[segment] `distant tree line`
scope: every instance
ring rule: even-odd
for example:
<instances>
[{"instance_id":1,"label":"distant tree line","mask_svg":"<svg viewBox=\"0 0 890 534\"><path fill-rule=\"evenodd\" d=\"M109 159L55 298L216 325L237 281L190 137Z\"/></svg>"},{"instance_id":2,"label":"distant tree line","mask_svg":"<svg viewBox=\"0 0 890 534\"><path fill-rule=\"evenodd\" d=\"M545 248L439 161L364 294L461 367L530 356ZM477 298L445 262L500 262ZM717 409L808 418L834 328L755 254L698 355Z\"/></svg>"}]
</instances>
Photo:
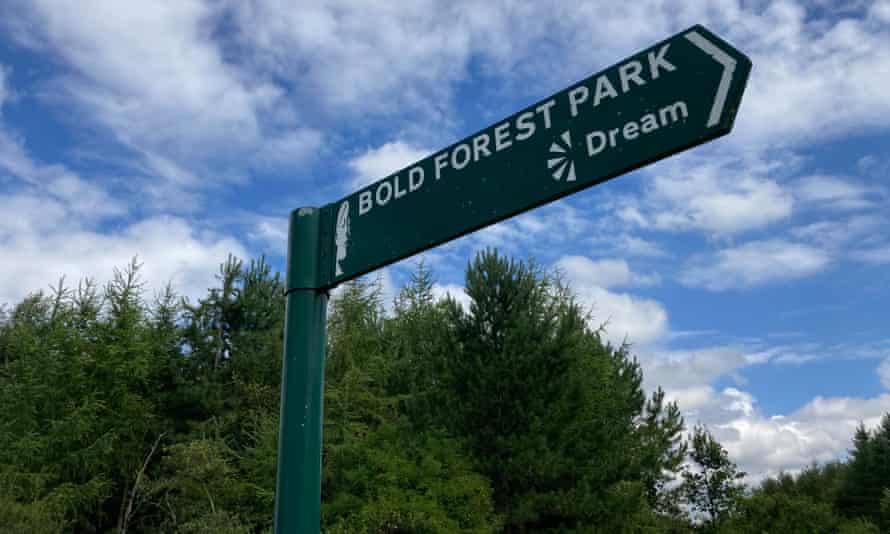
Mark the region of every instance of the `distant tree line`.
<instances>
[{"instance_id":1,"label":"distant tree line","mask_svg":"<svg viewBox=\"0 0 890 534\"><path fill-rule=\"evenodd\" d=\"M645 394L640 366L626 347L607 344L557 273L486 250L467 265L465 287L470 304L466 310L453 299L434 299L432 272L421 264L386 314L377 282L361 280L342 286L329 307L326 369L321 528L328 533L716 532L865 533L890 531L890 414L876 430L858 429L848 461L814 465L796 476L782 475L751 490L741 484L744 476L705 427L695 427L686 435L679 407L658 390ZM90 281L37 293L0 312L0 533L115 532L251 533L271 531L275 486L284 293L281 279L262 258L246 264L231 257L219 269L217 286L195 303L178 297L171 286L148 299L135 260L101 287Z\"/></svg>"}]
</instances>

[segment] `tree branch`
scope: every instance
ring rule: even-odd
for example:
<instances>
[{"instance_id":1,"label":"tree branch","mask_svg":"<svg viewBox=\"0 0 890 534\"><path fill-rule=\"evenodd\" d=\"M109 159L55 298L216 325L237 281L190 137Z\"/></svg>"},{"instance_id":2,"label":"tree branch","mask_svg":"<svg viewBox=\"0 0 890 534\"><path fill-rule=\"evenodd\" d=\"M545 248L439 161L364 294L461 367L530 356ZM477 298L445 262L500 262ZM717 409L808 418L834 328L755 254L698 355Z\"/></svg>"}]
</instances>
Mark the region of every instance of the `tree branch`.
<instances>
[{"instance_id":1,"label":"tree branch","mask_svg":"<svg viewBox=\"0 0 890 534\"><path fill-rule=\"evenodd\" d=\"M166 432L162 432L156 438L141 467L137 472L133 486L131 490L126 509L119 521L119 527L118 529L120 534L125 534L127 529L128 523L132 515L135 501L141 480L145 471L161 440L165 436Z\"/></svg>"}]
</instances>

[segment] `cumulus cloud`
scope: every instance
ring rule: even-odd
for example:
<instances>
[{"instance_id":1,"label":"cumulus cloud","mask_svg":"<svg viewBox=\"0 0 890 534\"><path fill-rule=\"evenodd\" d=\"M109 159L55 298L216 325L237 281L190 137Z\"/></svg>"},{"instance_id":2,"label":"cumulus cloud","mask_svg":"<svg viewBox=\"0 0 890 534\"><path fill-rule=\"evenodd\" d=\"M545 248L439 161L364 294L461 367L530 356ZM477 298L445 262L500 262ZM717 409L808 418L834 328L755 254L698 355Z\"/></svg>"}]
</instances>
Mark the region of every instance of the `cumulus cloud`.
<instances>
[{"instance_id":1,"label":"cumulus cloud","mask_svg":"<svg viewBox=\"0 0 890 534\"><path fill-rule=\"evenodd\" d=\"M577 282L583 280L586 285L594 285L606 288L618 286L644 286L656 284L660 281L657 274L642 275L632 272L627 262L622 259L611 259L593 260L584 256L573 255L575 256L565 256L558 260L555 266L571 280Z\"/></svg>"},{"instance_id":2,"label":"cumulus cloud","mask_svg":"<svg viewBox=\"0 0 890 534\"><path fill-rule=\"evenodd\" d=\"M890 393L870 398L816 396L798 409L783 415L763 413L755 397L741 386L718 389L713 385L718 379L733 375L745 367L771 362L778 363L787 355L826 348L804 344L800 346L748 347L740 346L719 346L685 350L665 350L650 348L639 353L647 391L662 386L669 401L677 401L689 428L696 424L705 424L727 449L732 459L748 474L747 481L752 484L782 471L795 472L815 461L823 462L842 458L850 446L853 433L860 422L871 428L877 425L882 415L890 410ZM877 373L890 390L890 357L878 367ZM843 348L840 352L859 353L855 348Z\"/></svg>"},{"instance_id":3,"label":"cumulus cloud","mask_svg":"<svg viewBox=\"0 0 890 534\"><path fill-rule=\"evenodd\" d=\"M142 275L150 291L158 291L168 282L172 282L176 290L193 298L202 295L207 288L215 285L214 274L219 264L230 253L243 258L247 256L245 249L234 239L197 230L184 220L172 217L157 217L126 225L118 232L102 233L85 229L74 229L65 224L59 224L55 229L42 232L19 232L0 236L0 254L5 260L0 267L0 302L13 303L63 276L72 283L85 278L93 278L100 282L110 279L115 267L124 267L136 256L144 263ZM63 215L64 211L56 204L53 211L58 215ZM27 201L12 204L27 207Z\"/></svg>"},{"instance_id":4,"label":"cumulus cloud","mask_svg":"<svg viewBox=\"0 0 890 534\"><path fill-rule=\"evenodd\" d=\"M618 218L627 224L646 229L673 231L699 231L711 236L732 236L743 232L762 228L791 217L795 197L771 177L775 175L775 162L768 160L747 161L738 157L703 157L691 154L671 161L667 160L645 173L650 175L641 197L630 197L615 206Z\"/></svg>"},{"instance_id":5,"label":"cumulus cloud","mask_svg":"<svg viewBox=\"0 0 890 534\"><path fill-rule=\"evenodd\" d=\"M246 258L247 252L236 239L197 229L182 218L159 216L133 221L125 221L130 212L125 202L113 196L96 180L88 180L62 164L45 164L32 158L18 139L0 126L0 178L6 178L9 186L0 196L4 214L0 221L0 291L0 303L15 303L30 293L40 290L64 276L71 283L90 277L101 283L111 278L115 267L125 267L134 257L145 258L142 274L149 290L158 291L169 281L184 295L192 297L200 295L213 284L216 267L230 253ZM103 226L112 227L110 231L102 231Z\"/></svg>"},{"instance_id":6,"label":"cumulus cloud","mask_svg":"<svg viewBox=\"0 0 890 534\"><path fill-rule=\"evenodd\" d=\"M662 304L656 301L626 293L610 291L607 287L617 285L626 285L636 283L653 283L654 277L632 273L623 260L609 260L593 261L585 257L567 256L557 261L556 266L561 269L580 302L592 310L594 327L605 323L605 337L616 345L628 341L634 344L644 345L652 343L662 338L668 332L668 314Z\"/></svg>"},{"instance_id":7,"label":"cumulus cloud","mask_svg":"<svg viewBox=\"0 0 890 534\"><path fill-rule=\"evenodd\" d=\"M786 415L768 415L761 412L754 397L748 392L735 388L728 388L718 391L708 385L666 390L668 399L677 401L684 414L688 426L700 423L706 425L727 450L731 458L748 474L747 482L756 483L769 476L775 476L781 472L797 472L814 461L825 462L844 457L851 446L851 437L861 421L868 427L876 426L883 414L890 410L890 395L886 394L871 398L836 397L828 398L817 396L799 409Z\"/></svg>"},{"instance_id":8,"label":"cumulus cloud","mask_svg":"<svg viewBox=\"0 0 890 534\"><path fill-rule=\"evenodd\" d=\"M743 145L758 144L793 145L816 139L828 139L855 129L884 129L890 114L890 103L880 95L880 82L890 74L890 61L881 51L890 34L890 25L878 16L875 8L869 12L860 8L844 14L830 10L817 15L802 2L773 3L763 10L743 9L735 2L726 2L733 5L733 10L714 10L717 24L726 24L730 39L750 55L754 64L737 130L731 141Z\"/></svg>"},{"instance_id":9,"label":"cumulus cloud","mask_svg":"<svg viewBox=\"0 0 890 534\"><path fill-rule=\"evenodd\" d=\"M705 347L689 350L646 350L640 355L648 390L661 387L677 395L683 395L683 391L692 391L692 398L701 398L701 388L707 386L719 378L752 363L744 350L738 347L725 346ZM686 403L681 406L686 410L696 408L701 403Z\"/></svg>"},{"instance_id":10,"label":"cumulus cloud","mask_svg":"<svg viewBox=\"0 0 890 534\"><path fill-rule=\"evenodd\" d=\"M722 249L713 254L698 258L680 274L680 280L683 284L693 287L701 287L715 291L751 287L773 282L801 278L823 271L829 264L831 259L826 252L813 246L776 239L760 241L753 241L734 247Z\"/></svg>"},{"instance_id":11,"label":"cumulus cloud","mask_svg":"<svg viewBox=\"0 0 890 534\"><path fill-rule=\"evenodd\" d=\"M347 189L351 191L365 186L383 178L429 155L431 150L411 145L402 141L392 141L375 148L371 148L349 162L349 166L353 171L355 176L348 185Z\"/></svg>"}]
</instances>

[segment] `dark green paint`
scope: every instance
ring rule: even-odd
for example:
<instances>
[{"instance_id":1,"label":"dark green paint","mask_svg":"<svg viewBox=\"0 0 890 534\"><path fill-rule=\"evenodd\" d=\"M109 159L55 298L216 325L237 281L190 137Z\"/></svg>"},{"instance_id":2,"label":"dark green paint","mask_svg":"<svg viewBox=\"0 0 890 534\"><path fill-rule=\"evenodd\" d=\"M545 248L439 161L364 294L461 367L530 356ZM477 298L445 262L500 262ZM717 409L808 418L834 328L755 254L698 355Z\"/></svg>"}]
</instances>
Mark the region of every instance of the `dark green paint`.
<instances>
[{"instance_id":1,"label":"dark green paint","mask_svg":"<svg viewBox=\"0 0 890 534\"><path fill-rule=\"evenodd\" d=\"M302 208L292 212L290 220L286 283L288 290L286 301L286 320L285 324L275 509L275 534L283 534L320 532L321 459L326 308L327 300L326 292L313 289L317 276L320 210L316 208Z\"/></svg>"},{"instance_id":2,"label":"dark green paint","mask_svg":"<svg viewBox=\"0 0 890 534\"><path fill-rule=\"evenodd\" d=\"M319 287L330 287L468 233L594 185L680 151L727 134L731 130L751 66L751 60L701 26L694 26L507 118L372 185L322 208L322 250L319 259ZM529 139L513 142L513 146L470 164L460 171L445 168L439 181L434 180L435 156L470 141L482 132L493 138L496 126L509 121L514 137L516 118L555 98L556 104L551 110L551 129L543 130L543 115L535 118L538 131ZM593 130L615 128L680 100L687 103L688 118L588 158L584 135ZM424 169L424 187L363 215L358 214L359 195L399 176L403 188L407 189L408 170L418 165ZM618 67L636 58L648 72L648 52L657 52L665 44L670 44L665 57L678 68L672 72L661 72L658 79L642 76L647 83L624 94L620 93ZM684 37L692 30L700 34L737 62L719 123L710 127L706 125L724 69L715 59ZM577 182L554 181L547 166L550 146L565 131L570 131ZM582 83L590 87L589 105L593 99L596 79L605 73L620 94L595 108L585 105L577 116L571 117L567 94ZM335 276L337 217L342 202L349 201L349 229L346 258L340 262L344 274Z\"/></svg>"},{"instance_id":3,"label":"dark green paint","mask_svg":"<svg viewBox=\"0 0 890 534\"><path fill-rule=\"evenodd\" d=\"M749 59L699 25L695 26L528 108L350 196L320 208L302 208L291 213L287 265L287 296L275 519L276 534L319 532L320 525L320 492L326 289L421 251L728 133L731 129L751 66ZM617 128L682 100L688 113L680 120L663 122L651 133L620 144L593 157L588 157L586 136L590 131ZM649 67L648 53L656 53L667 43L666 59L677 69L655 77L640 74L647 83L591 108L597 79L604 74L620 92L620 67L636 59L644 69ZM424 169L424 186L360 216L360 195L400 176L402 188L408 189L409 170L416 167ZM460 170L444 169L440 180L435 180L435 156L471 142L480 134L488 134L490 154ZM725 67L686 37L694 30L734 62L735 67L719 122L707 124ZM559 143L565 131L572 138L565 151L574 163L577 181L554 180L548 164L553 143ZM545 129L543 114L535 114L536 134L524 140L516 140L518 118L552 100L549 129ZM568 94L583 83L590 91L586 104L574 117L570 112ZM492 151L498 125L510 123L512 146L501 151ZM349 232L338 235L338 215L345 202L348 206ZM346 255L339 264L343 272L336 274L338 247L345 242Z\"/></svg>"}]
</instances>

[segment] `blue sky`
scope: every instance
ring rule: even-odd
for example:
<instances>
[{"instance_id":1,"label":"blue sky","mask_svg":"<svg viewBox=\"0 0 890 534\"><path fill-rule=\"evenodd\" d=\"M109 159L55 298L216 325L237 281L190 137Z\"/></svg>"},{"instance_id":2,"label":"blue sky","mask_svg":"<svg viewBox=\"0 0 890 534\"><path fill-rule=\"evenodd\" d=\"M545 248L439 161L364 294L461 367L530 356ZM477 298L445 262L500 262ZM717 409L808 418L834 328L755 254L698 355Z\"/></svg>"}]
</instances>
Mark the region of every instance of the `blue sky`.
<instances>
[{"instance_id":1,"label":"blue sky","mask_svg":"<svg viewBox=\"0 0 890 534\"><path fill-rule=\"evenodd\" d=\"M644 368L648 388L660 385L679 401L689 423L706 422L752 478L844 455L858 421L872 425L890 406L890 162L890 1L735 2L535 2L215 1L140 2L30 0L0 6L0 263L0 302L12 303L60 276L103 278L138 254L151 291L171 279L184 295L199 296L228 252L246 258L265 253L281 268L288 211L331 202L695 23L703 24L750 56L754 65L735 129L731 135L423 254L437 275L437 292L463 298L459 288L467 259L486 245L560 269L613 341L629 339ZM389 296L406 280L417 258L378 272Z\"/></svg>"}]
</instances>

